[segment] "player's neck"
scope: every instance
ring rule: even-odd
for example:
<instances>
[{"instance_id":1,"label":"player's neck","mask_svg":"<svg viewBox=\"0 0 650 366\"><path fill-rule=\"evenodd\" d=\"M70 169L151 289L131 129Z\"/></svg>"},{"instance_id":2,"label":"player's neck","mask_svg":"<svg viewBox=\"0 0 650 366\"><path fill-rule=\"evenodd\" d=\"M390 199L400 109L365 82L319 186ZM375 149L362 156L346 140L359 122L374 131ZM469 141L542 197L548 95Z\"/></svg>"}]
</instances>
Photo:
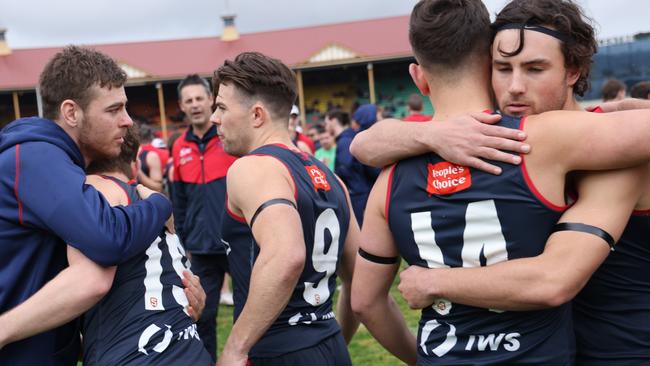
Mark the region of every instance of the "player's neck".
<instances>
[{"instance_id":1,"label":"player's neck","mask_svg":"<svg viewBox=\"0 0 650 366\"><path fill-rule=\"evenodd\" d=\"M492 109L492 99L489 90L488 80L481 80L466 78L460 80L452 86L448 87L432 88L430 95L430 99L435 110L434 120L446 120L461 115Z\"/></svg>"},{"instance_id":2,"label":"player's neck","mask_svg":"<svg viewBox=\"0 0 650 366\"><path fill-rule=\"evenodd\" d=\"M583 111L584 109L578 102L574 96L573 92L571 90L562 109L564 110Z\"/></svg>"},{"instance_id":3,"label":"player's neck","mask_svg":"<svg viewBox=\"0 0 650 366\"><path fill-rule=\"evenodd\" d=\"M260 131L259 135L254 139L248 151L253 151L258 148L262 146L273 144L278 144L285 145L289 147L294 146L293 142L291 138L290 133L287 128L279 128L275 127L266 129L264 131Z\"/></svg>"}]
</instances>

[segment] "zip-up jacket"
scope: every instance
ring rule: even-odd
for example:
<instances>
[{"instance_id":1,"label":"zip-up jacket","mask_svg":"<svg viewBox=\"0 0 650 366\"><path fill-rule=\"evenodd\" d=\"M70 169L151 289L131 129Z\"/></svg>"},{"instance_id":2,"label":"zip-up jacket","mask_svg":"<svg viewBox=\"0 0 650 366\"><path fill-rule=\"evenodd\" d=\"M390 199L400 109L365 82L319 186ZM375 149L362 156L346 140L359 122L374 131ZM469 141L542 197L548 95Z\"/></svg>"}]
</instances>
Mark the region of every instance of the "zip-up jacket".
<instances>
[{"instance_id":1,"label":"zip-up jacket","mask_svg":"<svg viewBox=\"0 0 650 366\"><path fill-rule=\"evenodd\" d=\"M157 236L171 212L169 200L158 194L128 207L113 207L92 187L85 184L84 160L78 147L65 131L52 121L38 118L25 118L13 122L0 131L0 220L0 314L23 302L66 266L66 242L94 261L105 266L116 265L145 250ZM67 326L9 345L0 351L0 365L62 365L63 348L73 345L75 333Z\"/></svg>"},{"instance_id":2,"label":"zip-up jacket","mask_svg":"<svg viewBox=\"0 0 650 366\"><path fill-rule=\"evenodd\" d=\"M174 170L174 178L172 194L174 217L177 233L186 249L190 252L196 254L221 254L226 252L221 240L221 222L224 209L226 189L226 173L236 158L224 152L222 144L216 133L216 127L212 126L201 139L197 137L190 126L186 132L174 142L172 151Z\"/></svg>"}]
</instances>

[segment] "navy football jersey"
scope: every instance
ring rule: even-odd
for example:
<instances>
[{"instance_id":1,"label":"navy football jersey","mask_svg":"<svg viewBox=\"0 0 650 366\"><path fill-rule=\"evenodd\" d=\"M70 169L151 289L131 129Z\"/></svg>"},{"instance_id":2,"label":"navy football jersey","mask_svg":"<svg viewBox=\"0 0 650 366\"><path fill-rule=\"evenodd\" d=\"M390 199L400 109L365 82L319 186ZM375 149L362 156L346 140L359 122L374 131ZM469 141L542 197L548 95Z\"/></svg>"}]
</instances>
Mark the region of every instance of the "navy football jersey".
<instances>
[{"instance_id":1,"label":"navy football jersey","mask_svg":"<svg viewBox=\"0 0 650 366\"><path fill-rule=\"evenodd\" d=\"M306 255L304 268L287 306L249 353L249 357L272 357L313 346L340 331L332 309L332 299L336 286L336 270L343 253L343 246L347 235L350 217L349 209L344 189L331 171L322 163L313 157L301 152L292 151L282 145L266 145L255 150L249 155L265 155L272 156L283 162L293 177L295 185L297 208L302 224L306 249ZM234 290L234 316L236 320L243 308L247 299L252 269L259 252L259 248L245 219L230 212L223 219L223 241L226 246Z\"/></svg>"},{"instance_id":2,"label":"navy football jersey","mask_svg":"<svg viewBox=\"0 0 650 366\"><path fill-rule=\"evenodd\" d=\"M576 335L576 365L641 365L650 364L650 211L633 213L618 243L573 302L575 331Z\"/></svg>"},{"instance_id":3,"label":"navy football jersey","mask_svg":"<svg viewBox=\"0 0 650 366\"><path fill-rule=\"evenodd\" d=\"M197 332L196 326L185 310L188 301L183 291L182 272L188 268L187 258L177 236L163 229L160 235L146 251L117 266L112 287L106 296L84 315L83 326L84 364L91 365L213 365L212 360L205 350ZM125 191L129 198L129 203L140 199L134 186L104 175L104 178L113 180Z\"/></svg>"},{"instance_id":4,"label":"navy football jersey","mask_svg":"<svg viewBox=\"0 0 650 366\"><path fill-rule=\"evenodd\" d=\"M387 213L389 226L400 254L409 264L428 268L475 267L490 265L516 258L531 257L542 254L547 239L565 207L554 206L539 194L527 175L525 163L520 166L496 163L502 168L502 174L497 176L447 162L436 154L427 154L398 162L390 174ZM422 310L417 339L418 365L566 365L571 363L572 337L570 306L566 305L546 310L521 312L507 312L462 305L440 298L433 305ZM521 128L519 119L504 116L498 125L512 128Z\"/></svg>"}]
</instances>

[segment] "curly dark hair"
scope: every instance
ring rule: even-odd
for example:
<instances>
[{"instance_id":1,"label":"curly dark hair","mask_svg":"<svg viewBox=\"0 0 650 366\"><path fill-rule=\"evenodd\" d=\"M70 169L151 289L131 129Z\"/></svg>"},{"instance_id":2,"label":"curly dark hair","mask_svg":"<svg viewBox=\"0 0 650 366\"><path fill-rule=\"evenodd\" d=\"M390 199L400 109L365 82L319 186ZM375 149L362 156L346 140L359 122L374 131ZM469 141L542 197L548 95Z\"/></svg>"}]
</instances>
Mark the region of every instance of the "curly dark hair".
<instances>
[{"instance_id":1,"label":"curly dark hair","mask_svg":"<svg viewBox=\"0 0 650 366\"><path fill-rule=\"evenodd\" d=\"M250 98L254 97L259 98L266 104L273 116L279 120L286 119L287 124L291 108L297 97L296 75L284 64L280 61L257 52L245 52L240 54L233 60L226 60L223 65L214 72L213 81L213 88L218 95L219 84L234 84L243 95Z\"/></svg>"},{"instance_id":2,"label":"curly dark hair","mask_svg":"<svg viewBox=\"0 0 650 366\"><path fill-rule=\"evenodd\" d=\"M40 76L39 83L43 106L43 117L54 120L59 117L61 103L68 99L75 101L83 110L87 107L94 95L92 90L93 86L116 88L122 87L127 79L127 75L111 57L92 49L75 46L69 46L53 56L46 65Z\"/></svg>"},{"instance_id":3,"label":"curly dark hair","mask_svg":"<svg viewBox=\"0 0 650 366\"><path fill-rule=\"evenodd\" d=\"M548 27L569 37L570 42L561 42L561 48L565 61L565 67L579 69L580 75L573 89L574 94L581 96L590 88L589 76L592 65L592 57L597 51L597 43L594 29L589 18L585 16L581 7L571 0L513 0L498 13L492 28L496 30L507 24L515 23ZM514 52L506 52L500 49L498 51L503 57L511 57L520 53L524 46L524 32L523 27L520 32L520 41L519 46Z\"/></svg>"}]
</instances>

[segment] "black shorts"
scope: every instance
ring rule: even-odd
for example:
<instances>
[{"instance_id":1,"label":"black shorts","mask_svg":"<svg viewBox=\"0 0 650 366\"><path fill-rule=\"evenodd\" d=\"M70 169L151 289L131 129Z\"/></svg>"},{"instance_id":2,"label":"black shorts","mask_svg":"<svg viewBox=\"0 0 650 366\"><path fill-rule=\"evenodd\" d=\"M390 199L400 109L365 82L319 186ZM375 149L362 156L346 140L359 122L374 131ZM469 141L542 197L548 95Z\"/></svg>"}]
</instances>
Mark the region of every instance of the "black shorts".
<instances>
[{"instance_id":1,"label":"black shorts","mask_svg":"<svg viewBox=\"0 0 650 366\"><path fill-rule=\"evenodd\" d=\"M294 366L298 365L319 366L350 366L352 365L346 344L340 332L339 332L315 346L299 350L271 358L249 358L249 366Z\"/></svg>"}]
</instances>

